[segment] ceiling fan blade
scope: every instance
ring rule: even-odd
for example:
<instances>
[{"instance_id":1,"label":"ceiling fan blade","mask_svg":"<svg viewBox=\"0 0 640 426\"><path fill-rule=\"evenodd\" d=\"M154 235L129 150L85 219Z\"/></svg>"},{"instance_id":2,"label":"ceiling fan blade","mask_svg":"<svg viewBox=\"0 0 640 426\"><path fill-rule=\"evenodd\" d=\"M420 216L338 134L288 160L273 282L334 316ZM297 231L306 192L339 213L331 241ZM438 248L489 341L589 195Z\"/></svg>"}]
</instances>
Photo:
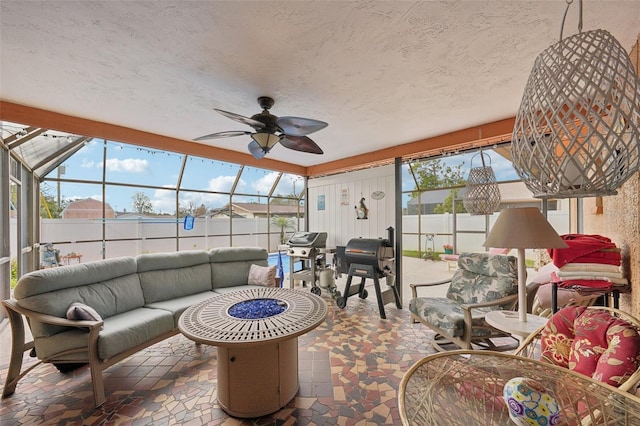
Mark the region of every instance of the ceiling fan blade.
<instances>
[{"instance_id":1,"label":"ceiling fan blade","mask_svg":"<svg viewBox=\"0 0 640 426\"><path fill-rule=\"evenodd\" d=\"M293 136L286 134L279 142L285 147L294 150L309 153L319 154L323 154L323 151L313 140L306 136Z\"/></svg>"},{"instance_id":2,"label":"ceiling fan blade","mask_svg":"<svg viewBox=\"0 0 640 426\"><path fill-rule=\"evenodd\" d=\"M238 114L214 108L214 110L228 118L233 120L250 126L256 129L261 129L265 127L264 123L258 121L251 118L245 117Z\"/></svg>"},{"instance_id":3,"label":"ceiling fan blade","mask_svg":"<svg viewBox=\"0 0 640 426\"><path fill-rule=\"evenodd\" d=\"M328 126L328 123L322 121L306 118L286 116L288 117L279 117L277 120L277 124L286 135L297 136L302 136L316 132Z\"/></svg>"},{"instance_id":4,"label":"ceiling fan blade","mask_svg":"<svg viewBox=\"0 0 640 426\"><path fill-rule=\"evenodd\" d=\"M266 153L260 145L255 141L251 141L248 145L248 149L251 154L257 159L262 159L266 154Z\"/></svg>"},{"instance_id":5,"label":"ceiling fan blade","mask_svg":"<svg viewBox=\"0 0 640 426\"><path fill-rule=\"evenodd\" d=\"M247 131L223 131L225 132L220 132L202 136L197 138L193 139L193 141L201 141L205 140L221 138L232 137L251 134L253 132Z\"/></svg>"}]
</instances>

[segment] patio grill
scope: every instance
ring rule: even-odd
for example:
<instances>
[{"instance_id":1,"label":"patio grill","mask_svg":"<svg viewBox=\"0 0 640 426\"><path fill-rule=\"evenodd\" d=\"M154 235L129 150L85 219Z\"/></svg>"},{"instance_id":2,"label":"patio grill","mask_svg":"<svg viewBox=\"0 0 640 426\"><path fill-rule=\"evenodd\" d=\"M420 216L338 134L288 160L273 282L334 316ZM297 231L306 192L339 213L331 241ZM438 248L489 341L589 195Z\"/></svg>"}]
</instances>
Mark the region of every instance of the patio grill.
<instances>
[{"instance_id":1,"label":"patio grill","mask_svg":"<svg viewBox=\"0 0 640 426\"><path fill-rule=\"evenodd\" d=\"M294 280L298 280L302 281L304 287L308 281L312 285L311 292L317 295L321 295L321 289L315 284L319 277L319 271L326 268L326 255L327 251L326 246L327 232L296 232L289 238L287 251L290 261L290 287L294 288ZM294 263L297 261L302 261L303 269L299 271L294 272Z\"/></svg>"},{"instance_id":2,"label":"patio grill","mask_svg":"<svg viewBox=\"0 0 640 426\"><path fill-rule=\"evenodd\" d=\"M337 254L344 257L336 262L348 268L348 276L344 296L338 297L336 301L339 308L346 308L347 298L356 294L363 300L369 295L364 285L366 278L373 279L381 318L386 318L384 305L394 299L397 307L402 308L398 291L395 282L394 231L393 227L388 227L387 232L387 238L370 239L358 238L351 239L344 248L344 255L341 251ZM384 291L380 289L379 278L385 278L389 288ZM360 284L350 285L354 276L362 278Z\"/></svg>"}]
</instances>

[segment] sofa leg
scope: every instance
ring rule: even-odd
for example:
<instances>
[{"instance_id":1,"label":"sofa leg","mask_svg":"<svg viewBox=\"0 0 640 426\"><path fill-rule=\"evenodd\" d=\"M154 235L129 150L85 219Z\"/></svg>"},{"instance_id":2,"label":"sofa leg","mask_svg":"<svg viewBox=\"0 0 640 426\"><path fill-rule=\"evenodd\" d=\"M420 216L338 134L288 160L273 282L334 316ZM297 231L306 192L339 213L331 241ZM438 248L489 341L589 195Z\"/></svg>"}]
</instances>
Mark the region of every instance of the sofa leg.
<instances>
[{"instance_id":1,"label":"sofa leg","mask_svg":"<svg viewBox=\"0 0 640 426\"><path fill-rule=\"evenodd\" d=\"M102 370L98 367L91 366L91 376L93 388L94 400L96 408L100 406L104 403L106 399L105 394L103 377Z\"/></svg>"},{"instance_id":2,"label":"sofa leg","mask_svg":"<svg viewBox=\"0 0 640 426\"><path fill-rule=\"evenodd\" d=\"M2 394L2 399L14 393L19 379L25 374L21 374L22 364L24 352L33 348L33 342L25 343L25 333L22 315L10 308L4 301L3 304L8 315L11 327L11 333L12 337L11 346L11 350L9 366Z\"/></svg>"}]
</instances>

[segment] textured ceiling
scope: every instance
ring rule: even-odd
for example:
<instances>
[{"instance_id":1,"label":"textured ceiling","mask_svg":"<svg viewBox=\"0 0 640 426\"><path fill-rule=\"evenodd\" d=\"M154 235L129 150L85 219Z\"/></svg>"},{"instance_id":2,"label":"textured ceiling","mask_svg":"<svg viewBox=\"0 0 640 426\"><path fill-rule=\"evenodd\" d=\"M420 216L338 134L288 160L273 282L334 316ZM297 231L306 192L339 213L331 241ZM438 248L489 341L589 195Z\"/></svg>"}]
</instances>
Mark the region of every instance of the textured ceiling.
<instances>
[{"instance_id":1,"label":"textured ceiling","mask_svg":"<svg viewBox=\"0 0 640 426\"><path fill-rule=\"evenodd\" d=\"M252 130L213 111L213 107L249 116L261 111L255 99L263 94L275 98L271 112L276 115L309 117L329 122L329 127L311 136L326 152L321 156L296 152L277 145L268 157L307 167L515 116L533 60L544 49L558 40L565 1L377 1L373 2L333 1L296 2L292 1L1 1L0 6L0 96L2 100L187 140L209 133L230 130ZM640 32L640 1L584 1L584 30L603 28L612 33L628 51ZM213 146L246 152L249 136L205 142ZM570 8L564 35L577 33L578 1Z\"/></svg>"}]
</instances>

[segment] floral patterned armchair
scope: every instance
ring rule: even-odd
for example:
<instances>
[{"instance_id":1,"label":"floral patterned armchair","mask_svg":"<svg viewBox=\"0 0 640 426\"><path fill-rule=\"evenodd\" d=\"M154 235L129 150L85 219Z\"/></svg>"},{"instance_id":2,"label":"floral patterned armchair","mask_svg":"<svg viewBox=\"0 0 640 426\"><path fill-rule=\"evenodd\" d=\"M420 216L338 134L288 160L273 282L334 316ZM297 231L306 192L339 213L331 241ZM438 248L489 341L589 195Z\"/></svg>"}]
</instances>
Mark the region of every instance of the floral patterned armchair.
<instances>
[{"instance_id":1,"label":"floral patterned armchair","mask_svg":"<svg viewBox=\"0 0 640 426\"><path fill-rule=\"evenodd\" d=\"M632 316L614 308L600 307L570 306L561 309L552 316L547 324L524 340L516 352L517 355L540 359L540 361L563 367L626 391L634 393L640 381L640 322Z\"/></svg>"},{"instance_id":2,"label":"floral patterned armchair","mask_svg":"<svg viewBox=\"0 0 640 426\"><path fill-rule=\"evenodd\" d=\"M412 321L422 323L435 331L436 335L432 341L433 346L439 351L445 350L444 345L451 343L463 349L472 349L472 343L487 348L498 349L490 338L511 336L488 325L484 319L484 315L491 310L513 309L517 302L517 258L512 256L483 253L460 253L458 260L458 268L451 279L432 283L410 284L412 296L409 306ZM445 297L418 297L418 288L450 284ZM513 349L513 344L509 348Z\"/></svg>"}]
</instances>

